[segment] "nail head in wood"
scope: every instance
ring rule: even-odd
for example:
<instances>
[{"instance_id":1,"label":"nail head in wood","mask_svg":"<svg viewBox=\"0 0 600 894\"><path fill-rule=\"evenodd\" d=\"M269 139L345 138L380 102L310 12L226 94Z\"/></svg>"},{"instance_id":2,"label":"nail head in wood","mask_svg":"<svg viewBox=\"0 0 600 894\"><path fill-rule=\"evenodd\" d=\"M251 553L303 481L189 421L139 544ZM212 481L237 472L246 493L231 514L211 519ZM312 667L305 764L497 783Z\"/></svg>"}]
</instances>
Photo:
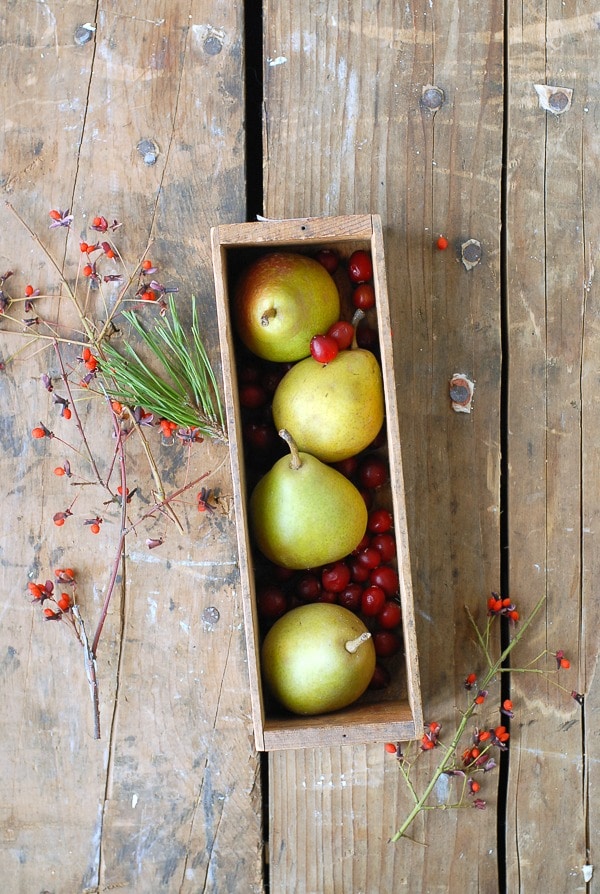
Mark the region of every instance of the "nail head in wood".
<instances>
[{"instance_id":1,"label":"nail head in wood","mask_svg":"<svg viewBox=\"0 0 600 894\"><path fill-rule=\"evenodd\" d=\"M546 85L534 84L534 88L538 96L540 108L550 112L555 115L560 115L569 110L571 106L573 94L573 89L565 87Z\"/></svg>"},{"instance_id":2,"label":"nail head in wood","mask_svg":"<svg viewBox=\"0 0 600 894\"><path fill-rule=\"evenodd\" d=\"M482 256L482 252L481 243L474 239L469 239L461 245L461 257L463 264L468 271L480 263Z\"/></svg>"},{"instance_id":3,"label":"nail head in wood","mask_svg":"<svg viewBox=\"0 0 600 894\"><path fill-rule=\"evenodd\" d=\"M82 46L91 40L96 29L93 25L89 23L81 24L76 27L74 33L74 41L77 46Z\"/></svg>"},{"instance_id":4,"label":"nail head in wood","mask_svg":"<svg viewBox=\"0 0 600 894\"><path fill-rule=\"evenodd\" d=\"M421 105L430 111L436 111L441 107L445 100L445 95L442 89L434 85L427 85L422 88Z\"/></svg>"},{"instance_id":5,"label":"nail head in wood","mask_svg":"<svg viewBox=\"0 0 600 894\"><path fill-rule=\"evenodd\" d=\"M142 157L145 164L150 166L156 163L159 153L159 149L156 143L151 139L142 139L137 145L137 150Z\"/></svg>"}]
</instances>

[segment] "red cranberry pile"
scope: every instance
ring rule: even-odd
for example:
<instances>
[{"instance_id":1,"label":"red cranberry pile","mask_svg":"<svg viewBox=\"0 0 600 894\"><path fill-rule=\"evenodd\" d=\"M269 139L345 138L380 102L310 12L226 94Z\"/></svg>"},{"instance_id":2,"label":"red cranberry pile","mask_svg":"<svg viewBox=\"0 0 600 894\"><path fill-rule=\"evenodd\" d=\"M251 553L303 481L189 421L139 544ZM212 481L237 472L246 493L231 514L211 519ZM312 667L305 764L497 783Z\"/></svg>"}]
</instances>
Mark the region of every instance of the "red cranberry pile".
<instances>
[{"instance_id":1,"label":"red cranberry pile","mask_svg":"<svg viewBox=\"0 0 600 894\"><path fill-rule=\"evenodd\" d=\"M385 449L386 439L384 427L375 442L364 452L335 464L336 468L352 481L361 492L369 511L367 532L350 556L328 565L296 572L272 564L260 554L254 555L257 586L257 606L263 634L284 613L307 602L335 602L359 615L372 634L378 662L369 688L382 689L389 685L390 673L384 662L400 651L402 644L398 573L396 569L396 545L392 513L380 504L380 497L389 481L389 468ZM278 384L291 365L264 361L243 349L238 352L238 390L242 421L242 434L248 490L249 494L258 480L288 448L278 435L272 420L271 402ZM372 283L373 270L370 253L357 249L345 264L346 282L338 284L349 293L351 307L367 312L375 306L375 295ZM348 349L353 341L354 327L348 320L339 320L325 333L316 333L311 343L311 354L319 363L328 363L342 350ZM365 319L357 326L357 344L378 354L377 332ZM340 260L335 250L322 249L315 256L331 274L339 274Z\"/></svg>"}]
</instances>

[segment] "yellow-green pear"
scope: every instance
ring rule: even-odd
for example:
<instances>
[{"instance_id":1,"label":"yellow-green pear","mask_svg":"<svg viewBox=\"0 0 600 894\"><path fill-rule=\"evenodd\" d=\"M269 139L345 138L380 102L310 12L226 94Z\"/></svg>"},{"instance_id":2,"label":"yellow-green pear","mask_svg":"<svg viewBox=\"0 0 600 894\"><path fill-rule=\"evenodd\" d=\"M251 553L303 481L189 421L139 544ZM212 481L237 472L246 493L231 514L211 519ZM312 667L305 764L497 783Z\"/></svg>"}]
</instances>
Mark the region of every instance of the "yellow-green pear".
<instances>
[{"instance_id":1,"label":"yellow-green pear","mask_svg":"<svg viewBox=\"0 0 600 894\"><path fill-rule=\"evenodd\" d=\"M384 397L381 368L373 352L356 347L355 341L350 349L341 351L328 364L321 364L311 356L295 364L283 377L275 392L272 406L275 425L288 430L301 450L310 453L325 462L336 462L358 454L370 444L380 431L384 418Z\"/></svg>"},{"instance_id":2,"label":"yellow-green pear","mask_svg":"<svg viewBox=\"0 0 600 894\"><path fill-rule=\"evenodd\" d=\"M301 569L323 565L340 559L352 552L365 534L367 521L367 509L363 498L355 486L341 473L308 454L299 451L287 432L279 431L290 447L290 454L280 458L255 486L249 502L250 527L259 548L265 556L277 564L290 569Z\"/></svg>"},{"instance_id":3,"label":"yellow-green pear","mask_svg":"<svg viewBox=\"0 0 600 894\"><path fill-rule=\"evenodd\" d=\"M270 361L295 361L309 355L312 335L325 331L339 318L340 308L339 292L334 280L321 264L313 258L294 252L276 251L260 256L245 269L234 293L233 312L236 329L244 344L255 354Z\"/></svg>"},{"instance_id":4,"label":"yellow-green pear","mask_svg":"<svg viewBox=\"0 0 600 894\"><path fill-rule=\"evenodd\" d=\"M274 697L291 712L304 715L316 715L341 709L356 701L368 687L375 669L376 657L371 635L363 623L354 613L339 605L324 603L312 603L292 610L280 618L267 633L262 648L261 663L264 680Z\"/></svg>"}]
</instances>

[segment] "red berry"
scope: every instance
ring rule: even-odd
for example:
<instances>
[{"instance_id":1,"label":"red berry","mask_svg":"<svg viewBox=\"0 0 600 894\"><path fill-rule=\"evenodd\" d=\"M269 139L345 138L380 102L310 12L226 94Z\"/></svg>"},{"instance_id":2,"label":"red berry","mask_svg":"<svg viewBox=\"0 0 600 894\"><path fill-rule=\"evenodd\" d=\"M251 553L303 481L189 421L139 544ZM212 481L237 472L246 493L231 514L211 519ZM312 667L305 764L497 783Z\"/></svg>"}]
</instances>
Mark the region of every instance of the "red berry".
<instances>
[{"instance_id":1,"label":"red berry","mask_svg":"<svg viewBox=\"0 0 600 894\"><path fill-rule=\"evenodd\" d=\"M97 523L92 523L94 524L90 525L90 529L91 533L96 534L98 534L100 530L100 525Z\"/></svg>"},{"instance_id":2,"label":"red berry","mask_svg":"<svg viewBox=\"0 0 600 894\"><path fill-rule=\"evenodd\" d=\"M310 351L313 358L318 362L325 365L335 359L339 351L339 347L337 341L332 336L326 335L316 335L311 339L310 346Z\"/></svg>"},{"instance_id":3,"label":"red berry","mask_svg":"<svg viewBox=\"0 0 600 894\"><path fill-rule=\"evenodd\" d=\"M385 593L379 586L368 586L363 592L361 600L361 610L362 614L368 617L373 617L379 615L385 604Z\"/></svg>"},{"instance_id":4,"label":"red berry","mask_svg":"<svg viewBox=\"0 0 600 894\"><path fill-rule=\"evenodd\" d=\"M397 746L393 743L388 743L390 742L386 743L385 742L384 748L387 753L392 754L397 754Z\"/></svg>"},{"instance_id":5,"label":"red berry","mask_svg":"<svg viewBox=\"0 0 600 894\"><path fill-rule=\"evenodd\" d=\"M65 593L63 593L57 602L58 607L63 611L67 611L70 607L71 603L69 595Z\"/></svg>"},{"instance_id":6,"label":"red berry","mask_svg":"<svg viewBox=\"0 0 600 894\"><path fill-rule=\"evenodd\" d=\"M402 618L401 606L393 600L387 600L383 608L377 617L377 621L381 627L387 630L392 630L400 625Z\"/></svg>"},{"instance_id":7,"label":"red berry","mask_svg":"<svg viewBox=\"0 0 600 894\"><path fill-rule=\"evenodd\" d=\"M83 267L82 271L84 276L89 277L93 274L93 269L91 265L87 264Z\"/></svg>"},{"instance_id":8,"label":"red berry","mask_svg":"<svg viewBox=\"0 0 600 894\"><path fill-rule=\"evenodd\" d=\"M339 264L339 256L334 250L328 249L321 249L316 253L315 258L330 274L334 273L337 269Z\"/></svg>"},{"instance_id":9,"label":"red berry","mask_svg":"<svg viewBox=\"0 0 600 894\"><path fill-rule=\"evenodd\" d=\"M340 350L346 350L351 346L354 336L354 328L350 322L343 321L339 321L331 325L327 332L327 335L334 338L336 341Z\"/></svg>"},{"instance_id":10,"label":"red berry","mask_svg":"<svg viewBox=\"0 0 600 894\"><path fill-rule=\"evenodd\" d=\"M258 590L257 599L257 605L259 613L263 618L275 620L285 613L287 606L287 600L281 588L274 586L267 586Z\"/></svg>"},{"instance_id":11,"label":"red berry","mask_svg":"<svg viewBox=\"0 0 600 894\"><path fill-rule=\"evenodd\" d=\"M373 634L373 643L377 657L390 657L398 652L401 646L401 639L394 632L387 630L379 631Z\"/></svg>"},{"instance_id":12,"label":"red berry","mask_svg":"<svg viewBox=\"0 0 600 894\"><path fill-rule=\"evenodd\" d=\"M40 427L36 427L34 428L33 428L31 433L33 438L37 439L41 439L45 437L46 436L46 432L44 428Z\"/></svg>"},{"instance_id":13,"label":"red berry","mask_svg":"<svg viewBox=\"0 0 600 894\"><path fill-rule=\"evenodd\" d=\"M388 510L381 508L372 511L369 515L367 528L371 533L381 534L391 530L393 523L393 519L392 515Z\"/></svg>"},{"instance_id":14,"label":"red berry","mask_svg":"<svg viewBox=\"0 0 600 894\"><path fill-rule=\"evenodd\" d=\"M267 400L267 394L261 385L252 383L243 385L239 391L239 401L241 406L247 409L256 409L266 404Z\"/></svg>"},{"instance_id":15,"label":"red berry","mask_svg":"<svg viewBox=\"0 0 600 894\"><path fill-rule=\"evenodd\" d=\"M388 481L389 475L387 461L382 457L374 454L367 456L359 463L358 476L359 483L362 487L372 489L380 487Z\"/></svg>"},{"instance_id":16,"label":"red berry","mask_svg":"<svg viewBox=\"0 0 600 894\"><path fill-rule=\"evenodd\" d=\"M390 671L382 665L377 663L372 678L369 684L369 688L373 690L381 690L387 688L391 679Z\"/></svg>"},{"instance_id":17,"label":"red berry","mask_svg":"<svg viewBox=\"0 0 600 894\"><path fill-rule=\"evenodd\" d=\"M371 541L371 546L379 551L381 555L382 563L389 563L396 555L396 544L394 536L389 533L375 535Z\"/></svg>"},{"instance_id":18,"label":"red berry","mask_svg":"<svg viewBox=\"0 0 600 894\"><path fill-rule=\"evenodd\" d=\"M349 583L338 595L338 603L342 606L350 610L355 612L360 610L363 589L360 583Z\"/></svg>"},{"instance_id":19,"label":"red berry","mask_svg":"<svg viewBox=\"0 0 600 894\"><path fill-rule=\"evenodd\" d=\"M439 250L446 250L450 244L448 240L444 235L440 235L437 240L436 245Z\"/></svg>"},{"instance_id":20,"label":"red berry","mask_svg":"<svg viewBox=\"0 0 600 894\"><path fill-rule=\"evenodd\" d=\"M357 470L359 461L355 455L350 457L333 463L334 467L343 474L346 478L352 478Z\"/></svg>"},{"instance_id":21,"label":"red berry","mask_svg":"<svg viewBox=\"0 0 600 894\"><path fill-rule=\"evenodd\" d=\"M357 556L359 563L369 569L375 569L382 561L380 552L376 549L370 546L360 551Z\"/></svg>"},{"instance_id":22,"label":"red berry","mask_svg":"<svg viewBox=\"0 0 600 894\"><path fill-rule=\"evenodd\" d=\"M148 258L143 261L141 266L144 271L148 271L152 269L154 265L152 261Z\"/></svg>"},{"instance_id":23,"label":"red berry","mask_svg":"<svg viewBox=\"0 0 600 894\"><path fill-rule=\"evenodd\" d=\"M349 564L351 575L351 580L355 583L363 583L368 580L370 571L368 567L360 562L357 557L353 557L349 560Z\"/></svg>"},{"instance_id":24,"label":"red berry","mask_svg":"<svg viewBox=\"0 0 600 894\"><path fill-rule=\"evenodd\" d=\"M274 449L277 443L277 436L272 426L265 423L250 421L244 425L244 440L247 446L262 452L267 452Z\"/></svg>"},{"instance_id":25,"label":"red berry","mask_svg":"<svg viewBox=\"0 0 600 894\"><path fill-rule=\"evenodd\" d=\"M362 250L356 250L350 257L348 264L348 273L349 277L353 283L357 284L371 280L373 275L372 261L369 252Z\"/></svg>"},{"instance_id":26,"label":"red berry","mask_svg":"<svg viewBox=\"0 0 600 894\"><path fill-rule=\"evenodd\" d=\"M34 291L33 286L29 284L25 287L25 295L26 297L30 297L33 295Z\"/></svg>"},{"instance_id":27,"label":"red berry","mask_svg":"<svg viewBox=\"0 0 600 894\"><path fill-rule=\"evenodd\" d=\"M379 587L385 592L386 596L392 596L399 592L399 578L395 569L389 565L381 565L370 570L369 581L371 584Z\"/></svg>"},{"instance_id":28,"label":"red berry","mask_svg":"<svg viewBox=\"0 0 600 894\"><path fill-rule=\"evenodd\" d=\"M375 292L373 286L369 283L360 283L354 291L352 298L354 306L359 309L366 311L375 306Z\"/></svg>"},{"instance_id":29,"label":"red berry","mask_svg":"<svg viewBox=\"0 0 600 894\"><path fill-rule=\"evenodd\" d=\"M306 602L311 602L315 601L320 597L322 590L322 585L318 576L314 573L308 572L301 576L296 583L295 592L300 599Z\"/></svg>"},{"instance_id":30,"label":"red berry","mask_svg":"<svg viewBox=\"0 0 600 894\"><path fill-rule=\"evenodd\" d=\"M324 567L321 576L321 583L324 590L329 590L337 593L342 591L350 583L351 577L350 569L344 561L339 561Z\"/></svg>"},{"instance_id":31,"label":"red berry","mask_svg":"<svg viewBox=\"0 0 600 894\"><path fill-rule=\"evenodd\" d=\"M358 326L356 332L358 346L364 349L372 351L376 351L378 347L378 334L376 330L371 328L364 320Z\"/></svg>"},{"instance_id":32,"label":"red berry","mask_svg":"<svg viewBox=\"0 0 600 894\"><path fill-rule=\"evenodd\" d=\"M367 548L370 544L370 537L368 533L366 533L353 551L353 555L356 556L363 550Z\"/></svg>"}]
</instances>

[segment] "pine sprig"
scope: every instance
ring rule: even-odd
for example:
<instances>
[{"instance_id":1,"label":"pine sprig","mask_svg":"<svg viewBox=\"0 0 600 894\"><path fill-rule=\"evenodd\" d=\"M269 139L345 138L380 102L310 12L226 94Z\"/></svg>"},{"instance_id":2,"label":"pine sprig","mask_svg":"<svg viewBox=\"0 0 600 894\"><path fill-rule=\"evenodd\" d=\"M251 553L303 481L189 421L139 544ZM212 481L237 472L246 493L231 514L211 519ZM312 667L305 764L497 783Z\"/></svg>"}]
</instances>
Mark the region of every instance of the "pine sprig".
<instances>
[{"instance_id":1,"label":"pine sprig","mask_svg":"<svg viewBox=\"0 0 600 894\"><path fill-rule=\"evenodd\" d=\"M102 345L106 360L103 365L107 393L113 398L130 406L139 406L159 417L173 422L183 429L197 429L206 436L227 441L225 422L217 381L200 333L196 301L192 297L192 323L189 331L183 326L179 317L174 297L168 297L168 313L163 317L157 318L151 329L144 327L134 312L126 311L122 314L151 354L147 363L129 341L124 341L124 352L120 353L110 342Z\"/></svg>"}]
</instances>

